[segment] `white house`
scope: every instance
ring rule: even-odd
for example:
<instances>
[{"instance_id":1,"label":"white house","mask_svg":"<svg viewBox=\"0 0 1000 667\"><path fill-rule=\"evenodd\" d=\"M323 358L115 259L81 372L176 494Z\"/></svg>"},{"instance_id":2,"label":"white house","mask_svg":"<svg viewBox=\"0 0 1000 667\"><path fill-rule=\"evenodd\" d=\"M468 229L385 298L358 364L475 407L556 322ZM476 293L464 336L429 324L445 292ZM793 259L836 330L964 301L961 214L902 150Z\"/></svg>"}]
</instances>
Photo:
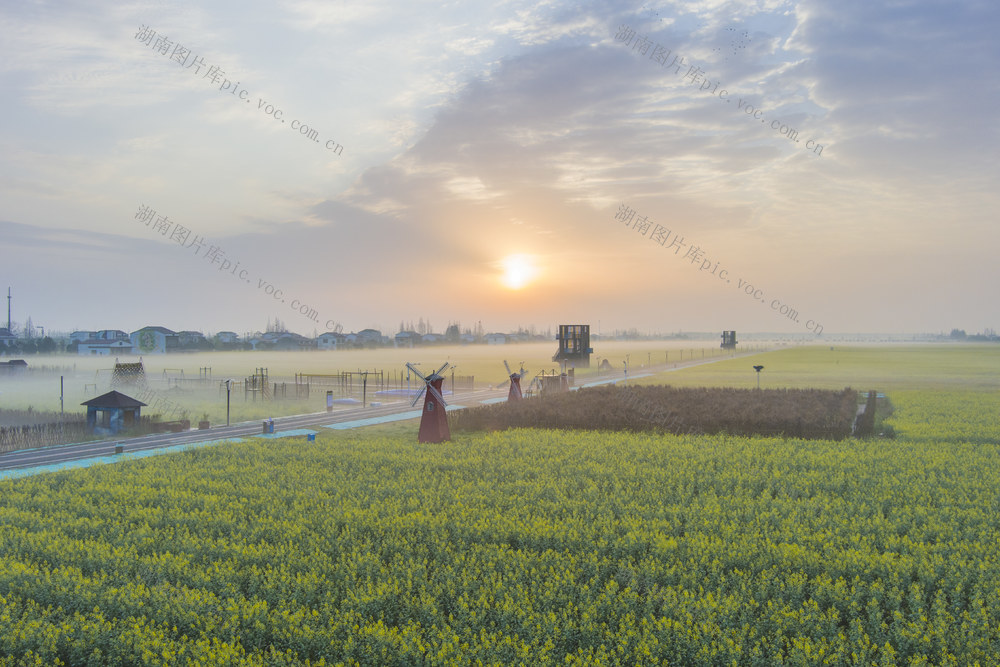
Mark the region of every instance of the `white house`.
<instances>
[{"instance_id":1,"label":"white house","mask_svg":"<svg viewBox=\"0 0 1000 667\"><path fill-rule=\"evenodd\" d=\"M216 334L216 340L221 344L235 344L239 342L239 335L234 332L228 331L221 331Z\"/></svg>"},{"instance_id":2,"label":"white house","mask_svg":"<svg viewBox=\"0 0 1000 667\"><path fill-rule=\"evenodd\" d=\"M99 330L101 331L91 332L90 339L95 339L109 341L129 341L130 338L128 333L120 330Z\"/></svg>"},{"instance_id":3,"label":"white house","mask_svg":"<svg viewBox=\"0 0 1000 667\"><path fill-rule=\"evenodd\" d=\"M363 344L370 344L380 345L385 342L384 338L380 331L369 328L359 331L357 335Z\"/></svg>"},{"instance_id":4,"label":"white house","mask_svg":"<svg viewBox=\"0 0 1000 667\"><path fill-rule=\"evenodd\" d=\"M411 348L422 341L419 333L412 331L402 331L394 335L394 347L404 347Z\"/></svg>"},{"instance_id":5,"label":"white house","mask_svg":"<svg viewBox=\"0 0 1000 667\"><path fill-rule=\"evenodd\" d=\"M164 327L156 326L149 326L131 333L130 337L133 349L136 353L149 354L162 354L179 350L179 337L177 333Z\"/></svg>"},{"instance_id":6,"label":"white house","mask_svg":"<svg viewBox=\"0 0 1000 667\"><path fill-rule=\"evenodd\" d=\"M268 332L251 338L249 342L253 350L265 349L268 350L304 350L314 347L314 341L294 332Z\"/></svg>"},{"instance_id":7,"label":"white house","mask_svg":"<svg viewBox=\"0 0 1000 667\"><path fill-rule=\"evenodd\" d=\"M492 345L498 345L507 343L507 335L502 333L488 333L485 337L487 344Z\"/></svg>"},{"instance_id":8,"label":"white house","mask_svg":"<svg viewBox=\"0 0 1000 667\"><path fill-rule=\"evenodd\" d=\"M127 340L110 340L91 339L79 343L78 348L78 354L82 356L101 356L124 355L132 354L133 350L133 346L131 342Z\"/></svg>"},{"instance_id":9,"label":"white house","mask_svg":"<svg viewBox=\"0 0 1000 667\"><path fill-rule=\"evenodd\" d=\"M428 333L421 336L421 342L426 343L436 343L444 341L444 336L440 334Z\"/></svg>"},{"instance_id":10,"label":"white house","mask_svg":"<svg viewBox=\"0 0 1000 667\"><path fill-rule=\"evenodd\" d=\"M317 349L324 350L335 350L339 347L343 347L345 340L344 334L333 332L327 332L316 337L316 343Z\"/></svg>"},{"instance_id":11,"label":"white house","mask_svg":"<svg viewBox=\"0 0 1000 667\"><path fill-rule=\"evenodd\" d=\"M202 348L211 347L207 344L207 340L203 333L199 331L180 331L178 334L179 346L186 349L197 348Z\"/></svg>"}]
</instances>

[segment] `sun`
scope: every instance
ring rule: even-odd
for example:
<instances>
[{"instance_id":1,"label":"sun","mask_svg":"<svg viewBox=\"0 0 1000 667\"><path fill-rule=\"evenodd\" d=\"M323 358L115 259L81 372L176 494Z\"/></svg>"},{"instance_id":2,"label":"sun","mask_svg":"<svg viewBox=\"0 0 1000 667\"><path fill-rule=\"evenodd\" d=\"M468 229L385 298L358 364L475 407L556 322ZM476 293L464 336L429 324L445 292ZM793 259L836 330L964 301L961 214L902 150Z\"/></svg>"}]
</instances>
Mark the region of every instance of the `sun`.
<instances>
[{"instance_id":1,"label":"sun","mask_svg":"<svg viewBox=\"0 0 1000 667\"><path fill-rule=\"evenodd\" d=\"M500 263L503 270L502 282L508 288L514 290L518 290L523 288L532 282L538 274L538 270L530 256L522 254L513 254L504 258Z\"/></svg>"}]
</instances>

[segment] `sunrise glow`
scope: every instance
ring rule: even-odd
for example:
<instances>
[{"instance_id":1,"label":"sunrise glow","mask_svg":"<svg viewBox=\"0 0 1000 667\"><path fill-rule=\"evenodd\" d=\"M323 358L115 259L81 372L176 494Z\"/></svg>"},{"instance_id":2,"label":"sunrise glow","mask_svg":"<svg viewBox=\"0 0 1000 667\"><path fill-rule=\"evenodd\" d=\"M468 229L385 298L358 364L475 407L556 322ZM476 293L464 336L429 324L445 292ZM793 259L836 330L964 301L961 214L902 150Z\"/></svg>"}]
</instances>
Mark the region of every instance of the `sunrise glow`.
<instances>
[{"instance_id":1,"label":"sunrise glow","mask_svg":"<svg viewBox=\"0 0 1000 667\"><path fill-rule=\"evenodd\" d=\"M503 271L502 282L508 288L514 290L518 290L523 288L530 284L537 276L538 272L537 268L529 256L520 254L506 256L501 262L501 266Z\"/></svg>"}]
</instances>

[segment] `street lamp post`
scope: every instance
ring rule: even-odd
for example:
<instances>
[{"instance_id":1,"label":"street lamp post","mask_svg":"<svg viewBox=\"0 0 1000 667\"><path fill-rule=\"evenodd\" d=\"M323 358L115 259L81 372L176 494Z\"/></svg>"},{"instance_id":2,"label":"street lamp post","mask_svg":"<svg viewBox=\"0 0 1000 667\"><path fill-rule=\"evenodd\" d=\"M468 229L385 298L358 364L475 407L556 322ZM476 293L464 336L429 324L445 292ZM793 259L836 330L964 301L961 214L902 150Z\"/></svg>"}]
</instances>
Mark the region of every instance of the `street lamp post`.
<instances>
[{"instance_id":1,"label":"street lamp post","mask_svg":"<svg viewBox=\"0 0 1000 667\"><path fill-rule=\"evenodd\" d=\"M226 380L227 402L227 427L230 426L230 392L232 379L228 379Z\"/></svg>"},{"instance_id":2,"label":"street lamp post","mask_svg":"<svg viewBox=\"0 0 1000 667\"><path fill-rule=\"evenodd\" d=\"M407 374L406 378L407 382L407 395L409 396L411 391L410 386L410 366L416 366L421 364L415 363L412 364L408 362L406 363L407 369Z\"/></svg>"},{"instance_id":3,"label":"street lamp post","mask_svg":"<svg viewBox=\"0 0 1000 667\"><path fill-rule=\"evenodd\" d=\"M760 387L760 374L764 367L763 365L754 365L753 367L757 374L757 388L759 391Z\"/></svg>"}]
</instances>

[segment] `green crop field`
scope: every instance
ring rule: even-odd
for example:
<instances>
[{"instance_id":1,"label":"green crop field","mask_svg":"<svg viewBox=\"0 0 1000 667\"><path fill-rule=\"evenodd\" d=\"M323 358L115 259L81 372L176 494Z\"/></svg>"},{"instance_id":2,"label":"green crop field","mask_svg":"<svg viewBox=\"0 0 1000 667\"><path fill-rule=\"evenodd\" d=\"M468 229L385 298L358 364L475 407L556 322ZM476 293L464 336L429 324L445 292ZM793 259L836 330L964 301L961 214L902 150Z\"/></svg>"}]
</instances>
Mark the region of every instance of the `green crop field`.
<instances>
[{"instance_id":1,"label":"green crop field","mask_svg":"<svg viewBox=\"0 0 1000 667\"><path fill-rule=\"evenodd\" d=\"M761 387L791 388L796 387L839 389L849 386L858 390L876 389L883 390L947 390L1000 391L1000 346L992 344L946 345L900 345L854 346L804 346L756 354L751 358L724 359L714 363L695 366L636 380L637 384L658 384L667 383L678 386L726 386L748 388L756 386L756 375L752 366L759 363L765 367L761 374Z\"/></svg>"},{"instance_id":2,"label":"green crop field","mask_svg":"<svg viewBox=\"0 0 1000 667\"><path fill-rule=\"evenodd\" d=\"M356 432L321 433L314 444L295 439L235 443L86 469L0 481L0 657L0 665L584 664L759 665L1000 665L1000 422L999 355L986 346L793 349L666 373L658 381L745 387L756 380L748 363L764 363L762 385L884 390L895 405L895 440L840 441L542 430L463 434L443 445L418 445L415 421Z\"/></svg>"}]
</instances>

